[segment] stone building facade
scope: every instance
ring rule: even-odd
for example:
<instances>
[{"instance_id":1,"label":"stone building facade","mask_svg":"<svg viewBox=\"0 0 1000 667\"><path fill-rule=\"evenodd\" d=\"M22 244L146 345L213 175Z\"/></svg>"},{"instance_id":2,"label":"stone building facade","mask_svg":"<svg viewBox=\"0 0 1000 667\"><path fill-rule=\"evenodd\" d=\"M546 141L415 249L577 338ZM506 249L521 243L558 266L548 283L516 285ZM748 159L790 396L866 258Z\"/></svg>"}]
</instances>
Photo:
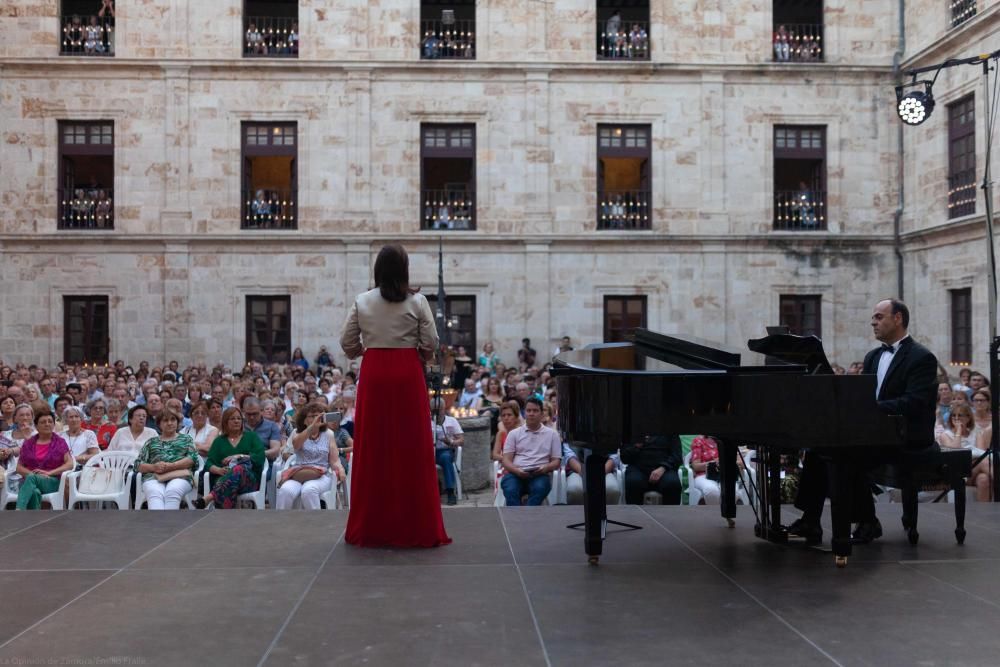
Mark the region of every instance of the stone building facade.
<instances>
[{"instance_id":1,"label":"stone building facade","mask_svg":"<svg viewBox=\"0 0 1000 667\"><path fill-rule=\"evenodd\" d=\"M478 347L489 339L508 360L526 335L544 355L565 334L578 345L603 340L619 297L646 297L634 302L650 329L694 334L738 347L784 318L817 327L831 359L845 365L869 349L871 303L902 288L914 311L913 333L951 362L951 290L971 288L972 364L987 364L984 215L981 197L971 215L948 219L948 102L974 91L976 118L981 118L982 96L976 67L947 69L934 87L939 109L926 124L902 132L895 113L893 61L914 67L997 47L998 0L979 0L974 16L951 28L947 0L906 2L904 50L900 56L899 2L821 1L814 56L784 60L775 56L776 13L801 3L679 0L624 3L626 27L641 13L646 52L607 58L601 48L622 48L604 35L613 6L602 1L481 0L457 10L474 16L474 57L429 57L426 22L449 5L406 0L300 0L295 4L297 54L247 55L249 0L119 0L113 27L114 53L65 53L67 0L21 0L0 14L0 174L4 185L0 221L0 357L50 365L65 357L71 299L106 298L107 356L136 362L143 358L243 365L253 332L250 297L287 297L286 334L311 357L321 344L334 346L353 295L370 287L372 261L382 243L400 240L410 251L412 281L436 293L438 244L443 246L446 291L474 308L460 324ZM441 219L429 201L426 127L472 127L471 166L470 229L428 229L427 219ZM292 127L294 219L278 229L246 224L253 205L248 126ZM614 211L608 172L632 170L641 164L642 223L605 224L600 217ZM98 161L111 210L96 224L72 224L75 200ZM776 136L780 128L820 128L822 156L788 163ZM649 143L645 156L602 160L601 133L643 128ZM113 126L112 148L84 155L67 143L68 126ZM791 171L809 162L810 212L783 198ZM985 142L976 128L976 166L981 179ZM794 225L781 216L780 206L794 206ZM289 163L282 156L254 173Z\"/></svg>"}]
</instances>

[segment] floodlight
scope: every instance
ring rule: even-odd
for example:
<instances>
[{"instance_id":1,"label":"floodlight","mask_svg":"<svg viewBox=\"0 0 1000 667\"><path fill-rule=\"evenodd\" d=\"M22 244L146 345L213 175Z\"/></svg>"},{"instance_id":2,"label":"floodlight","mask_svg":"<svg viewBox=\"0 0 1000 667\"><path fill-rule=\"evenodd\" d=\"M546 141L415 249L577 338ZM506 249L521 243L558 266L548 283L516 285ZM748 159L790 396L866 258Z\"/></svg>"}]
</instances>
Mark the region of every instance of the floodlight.
<instances>
[{"instance_id":1,"label":"floodlight","mask_svg":"<svg viewBox=\"0 0 1000 667\"><path fill-rule=\"evenodd\" d=\"M918 125L924 122L931 114L935 106L935 102L928 82L924 82L925 90L913 90L903 95L904 86L897 87L896 91L897 97L897 112L901 120L908 125Z\"/></svg>"}]
</instances>

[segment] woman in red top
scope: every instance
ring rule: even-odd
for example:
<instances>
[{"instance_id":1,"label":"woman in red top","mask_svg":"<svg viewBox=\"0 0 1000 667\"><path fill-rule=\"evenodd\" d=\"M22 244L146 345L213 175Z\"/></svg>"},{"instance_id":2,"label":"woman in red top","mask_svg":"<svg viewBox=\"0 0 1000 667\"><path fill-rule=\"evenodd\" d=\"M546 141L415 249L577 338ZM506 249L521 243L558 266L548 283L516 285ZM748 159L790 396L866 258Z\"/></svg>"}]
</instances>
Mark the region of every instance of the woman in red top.
<instances>
[{"instance_id":1,"label":"woman in red top","mask_svg":"<svg viewBox=\"0 0 1000 667\"><path fill-rule=\"evenodd\" d=\"M350 544L365 547L432 547L451 543L443 524L430 423L430 410L422 360L431 359L439 341L428 299L409 288L408 257L400 245L386 245L379 253L373 270L376 288L356 297L342 331L341 345L350 360L364 354L359 376L354 420L351 498L345 540Z\"/></svg>"},{"instance_id":2,"label":"woman in red top","mask_svg":"<svg viewBox=\"0 0 1000 667\"><path fill-rule=\"evenodd\" d=\"M97 438L98 445L101 451L106 450L117 429L117 425L107 422L106 417L106 404L104 399L98 398L90 401L87 405L87 409L88 419L81 424L84 429L94 432Z\"/></svg>"},{"instance_id":3,"label":"woman in red top","mask_svg":"<svg viewBox=\"0 0 1000 667\"><path fill-rule=\"evenodd\" d=\"M718 477L719 452L717 442L709 436L696 436L692 442L689 462L694 475L692 485L701 492L706 504L720 504L721 492Z\"/></svg>"}]
</instances>

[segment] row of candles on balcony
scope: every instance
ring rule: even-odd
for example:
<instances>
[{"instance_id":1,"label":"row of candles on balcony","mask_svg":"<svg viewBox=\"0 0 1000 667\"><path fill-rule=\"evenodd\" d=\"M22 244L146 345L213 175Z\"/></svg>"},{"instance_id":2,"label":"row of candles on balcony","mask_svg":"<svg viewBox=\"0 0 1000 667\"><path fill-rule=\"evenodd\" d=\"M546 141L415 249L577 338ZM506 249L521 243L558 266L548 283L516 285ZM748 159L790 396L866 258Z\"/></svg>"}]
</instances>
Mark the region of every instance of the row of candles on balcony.
<instances>
[{"instance_id":1,"label":"row of candles on balcony","mask_svg":"<svg viewBox=\"0 0 1000 667\"><path fill-rule=\"evenodd\" d=\"M948 209L970 207L973 211L975 206L977 184L971 183L953 188L948 191Z\"/></svg>"},{"instance_id":2,"label":"row of candles on balcony","mask_svg":"<svg viewBox=\"0 0 1000 667\"><path fill-rule=\"evenodd\" d=\"M977 4L976 0L955 0L950 4L951 22L953 27L963 22L977 13Z\"/></svg>"}]
</instances>

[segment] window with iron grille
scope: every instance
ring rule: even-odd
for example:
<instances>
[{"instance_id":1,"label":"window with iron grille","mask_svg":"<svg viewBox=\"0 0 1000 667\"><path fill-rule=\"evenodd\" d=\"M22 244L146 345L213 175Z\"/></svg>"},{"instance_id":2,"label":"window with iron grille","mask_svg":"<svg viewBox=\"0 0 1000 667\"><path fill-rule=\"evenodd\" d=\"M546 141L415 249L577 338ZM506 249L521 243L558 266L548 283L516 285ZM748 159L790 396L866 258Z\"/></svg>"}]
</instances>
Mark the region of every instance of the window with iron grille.
<instances>
[{"instance_id":1,"label":"window with iron grille","mask_svg":"<svg viewBox=\"0 0 1000 667\"><path fill-rule=\"evenodd\" d=\"M243 180L241 229L297 229L297 209L297 124L293 122L268 123L244 122L242 126Z\"/></svg>"},{"instance_id":2,"label":"window with iron grille","mask_svg":"<svg viewBox=\"0 0 1000 667\"><path fill-rule=\"evenodd\" d=\"M964 23L974 17L977 13L977 0L947 0L949 4L950 16L950 23L951 27L956 27Z\"/></svg>"},{"instance_id":3,"label":"window with iron grille","mask_svg":"<svg viewBox=\"0 0 1000 667\"><path fill-rule=\"evenodd\" d=\"M977 192L975 180L976 159L975 148L975 97L971 94L948 106L949 179L948 198L948 219L974 214L976 209L976 196Z\"/></svg>"},{"instance_id":4,"label":"window with iron grille","mask_svg":"<svg viewBox=\"0 0 1000 667\"><path fill-rule=\"evenodd\" d=\"M291 310L290 295L247 295L246 300L246 360L264 363L288 363L291 358Z\"/></svg>"},{"instance_id":5,"label":"window with iron grille","mask_svg":"<svg viewBox=\"0 0 1000 667\"><path fill-rule=\"evenodd\" d=\"M420 58L427 60L475 60L476 32L476 13L475 0L421 0L420 21Z\"/></svg>"},{"instance_id":6,"label":"window with iron grille","mask_svg":"<svg viewBox=\"0 0 1000 667\"><path fill-rule=\"evenodd\" d=\"M775 125L774 130L774 230L813 231L827 229L826 190L826 128L822 126L805 126Z\"/></svg>"},{"instance_id":7,"label":"window with iron grille","mask_svg":"<svg viewBox=\"0 0 1000 667\"><path fill-rule=\"evenodd\" d=\"M972 364L972 315L971 288L950 289L951 309L951 364Z\"/></svg>"},{"instance_id":8,"label":"window with iron grille","mask_svg":"<svg viewBox=\"0 0 1000 667\"><path fill-rule=\"evenodd\" d=\"M652 225L651 190L651 124L631 125L599 124L597 128L597 230L649 230Z\"/></svg>"},{"instance_id":9,"label":"window with iron grille","mask_svg":"<svg viewBox=\"0 0 1000 667\"><path fill-rule=\"evenodd\" d=\"M60 54L76 56L99 56L110 57L115 55L115 30L116 10L114 0L60 0Z\"/></svg>"},{"instance_id":10,"label":"window with iron grille","mask_svg":"<svg viewBox=\"0 0 1000 667\"><path fill-rule=\"evenodd\" d=\"M604 342L621 342L632 339L636 328L647 326L647 296L643 295L619 296L611 296L605 295L603 304Z\"/></svg>"},{"instance_id":11,"label":"window with iron grille","mask_svg":"<svg viewBox=\"0 0 1000 667\"><path fill-rule=\"evenodd\" d=\"M642 60L650 60L650 4L648 0L596 0L596 52L598 60L615 60L619 61Z\"/></svg>"},{"instance_id":12,"label":"window with iron grille","mask_svg":"<svg viewBox=\"0 0 1000 667\"><path fill-rule=\"evenodd\" d=\"M298 0L245 0L243 16L243 57L298 58L299 49Z\"/></svg>"},{"instance_id":13,"label":"window with iron grille","mask_svg":"<svg viewBox=\"0 0 1000 667\"><path fill-rule=\"evenodd\" d=\"M772 57L774 62L819 62L825 60L824 25L824 9L822 0L774 0L772 14Z\"/></svg>"},{"instance_id":14,"label":"window with iron grille","mask_svg":"<svg viewBox=\"0 0 1000 667\"><path fill-rule=\"evenodd\" d=\"M113 121L78 121L67 120L58 122L59 144L59 156L57 229L114 229L114 147L115 141Z\"/></svg>"},{"instance_id":15,"label":"window with iron grille","mask_svg":"<svg viewBox=\"0 0 1000 667\"><path fill-rule=\"evenodd\" d=\"M789 328L789 333L801 336L813 335L822 339L821 306L821 295L781 295L779 310L780 324Z\"/></svg>"},{"instance_id":16,"label":"window with iron grille","mask_svg":"<svg viewBox=\"0 0 1000 667\"><path fill-rule=\"evenodd\" d=\"M476 345L476 296L456 296L446 295L445 300L445 308L443 314L447 340L442 339L442 344L448 343L453 349L463 345L470 356L475 357L478 349ZM428 295L427 298L436 322L438 316L437 295Z\"/></svg>"},{"instance_id":17,"label":"window with iron grille","mask_svg":"<svg viewBox=\"0 0 1000 667\"><path fill-rule=\"evenodd\" d=\"M426 123L421 125L421 198L420 202L421 230L475 230L476 200L475 161L476 147L476 129L474 124L440 124Z\"/></svg>"},{"instance_id":18,"label":"window with iron grille","mask_svg":"<svg viewBox=\"0 0 1000 667\"><path fill-rule=\"evenodd\" d=\"M109 298L105 295L98 296L86 295L65 295L63 299L64 319L63 342L63 360L68 363L87 363L108 364L110 343L109 336Z\"/></svg>"}]
</instances>

